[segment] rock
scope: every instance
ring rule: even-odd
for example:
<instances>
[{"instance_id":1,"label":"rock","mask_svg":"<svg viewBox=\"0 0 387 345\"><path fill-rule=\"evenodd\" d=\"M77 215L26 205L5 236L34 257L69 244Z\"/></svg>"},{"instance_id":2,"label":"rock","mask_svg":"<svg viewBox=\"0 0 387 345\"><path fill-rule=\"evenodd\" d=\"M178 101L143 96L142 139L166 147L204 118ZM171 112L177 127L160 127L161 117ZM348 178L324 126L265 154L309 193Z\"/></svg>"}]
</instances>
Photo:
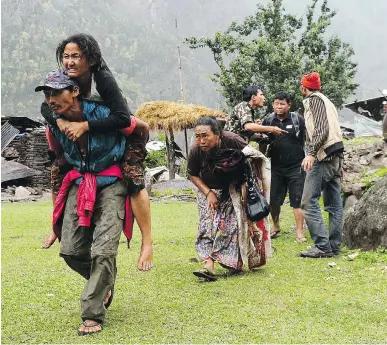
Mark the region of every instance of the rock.
<instances>
[{"instance_id":1,"label":"rock","mask_svg":"<svg viewBox=\"0 0 387 345\"><path fill-rule=\"evenodd\" d=\"M156 182L161 174L166 171L167 172L169 171L167 167L163 166L159 166L161 167L158 167L150 169L146 168L145 171L145 185L147 186L152 184Z\"/></svg>"},{"instance_id":2,"label":"rock","mask_svg":"<svg viewBox=\"0 0 387 345\"><path fill-rule=\"evenodd\" d=\"M17 187L15 186L8 186L6 189L7 192L11 194L14 194Z\"/></svg>"},{"instance_id":3,"label":"rock","mask_svg":"<svg viewBox=\"0 0 387 345\"><path fill-rule=\"evenodd\" d=\"M352 187L352 194L354 194L358 200L359 199L360 199L366 186L364 183L355 183Z\"/></svg>"},{"instance_id":4,"label":"rock","mask_svg":"<svg viewBox=\"0 0 387 345\"><path fill-rule=\"evenodd\" d=\"M344 214L344 223L343 242L351 249L359 248L365 250L375 249L380 246L387 248L387 197L387 176L385 176L370 189L363 196L357 203Z\"/></svg>"},{"instance_id":5,"label":"rock","mask_svg":"<svg viewBox=\"0 0 387 345\"><path fill-rule=\"evenodd\" d=\"M38 190L31 187L24 187L33 195L39 195L39 194Z\"/></svg>"},{"instance_id":6,"label":"rock","mask_svg":"<svg viewBox=\"0 0 387 345\"><path fill-rule=\"evenodd\" d=\"M369 154L370 150L370 148L366 148L362 147L362 148L357 149L357 155L361 156L365 156Z\"/></svg>"},{"instance_id":7,"label":"rock","mask_svg":"<svg viewBox=\"0 0 387 345\"><path fill-rule=\"evenodd\" d=\"M359 254L360 253L356 252L352 254L349 254L347 257L349 261L354 261L354 260Z\"/></svg>"},{"instance_id":8,"label":"rock","mask_svg":"<svg viewBox=\"0 0 387 345\"><path fill-rule=\"evenodd\" d=\"M347 209L353 208L358 201L357 197L354 195L350 195L345 199L344 208L344 212L346 212L349 210Z\"/></svg>"},{"instance_id":9,"label":"rock","mask_svg":"<svg viewBox=\"0 0 387 345\"><path fill-rule=\"evenodd\" d=\"M169 181L170 180L169 177L169 171L165 171L163 172L159 175L159 176L157 180L159 182ZM185 179L179 176L180 175L175 174L175 180L183 180Z\"/></svg>"},{"instance_id":10,"label":"rock","mask_svg":"<svg viewBox=\"0 0 387 345\"><path fill-rule=\"evenodd\" d=\"M382 168L387 166L387 159L382 153L378 152L376 154L375 152L369 161L371 165L376 167L380 167Z\"/></svg>"},{"instance_id":11,"label":"rock","mask_svg":"<svg viewBox=\"0 0 387 345\"><path fill-rule=\"evenodd\" d=\"M20 186L16 188L15 193L15 198L19 199L28 198L31 194L31 192L25 188L21 186Z\"/></svg>"},{"instance_id":12,"label":"rock","mask_svg":"<svg viewBox=\"0 0 387 345\"><path fill-rule=\"evenodd\" d=\"M359 163L362 165L369 165L370 161L369 163L368 159L363 156L363 157L360 158Z\"/></svg>"},{"instance_id":13,"label":"rock","mask_svg":"<svg viewBox=\"0 0 387 345\"><path fill-rule=\"evenodd\" d=\"M345 196L353 194L352 193L352 183L345 183L348 181L344 181L346 182L342 184L342 189L341 189Z\"/></svg>"},{"instance_id":14,"label":"rock","mask_svg":"<svg viewBox=\"0 0 387 345\"><path fill-rule=\"evenodd\" d=\"M370 151L370 153L382 152L383 151L387 150L387 148L384 142L382 141L377 141L379 142L375 142Z\"/></svg>"}]
</instances>

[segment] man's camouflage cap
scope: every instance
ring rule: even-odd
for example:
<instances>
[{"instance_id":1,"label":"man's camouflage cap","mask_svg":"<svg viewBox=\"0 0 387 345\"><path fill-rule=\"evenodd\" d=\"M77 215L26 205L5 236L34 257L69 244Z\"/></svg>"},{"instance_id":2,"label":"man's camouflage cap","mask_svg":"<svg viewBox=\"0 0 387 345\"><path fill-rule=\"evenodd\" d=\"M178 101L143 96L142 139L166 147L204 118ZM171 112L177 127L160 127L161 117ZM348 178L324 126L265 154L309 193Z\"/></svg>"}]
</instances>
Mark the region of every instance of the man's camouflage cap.
<instances>
[{"instance_id":1,"label":"man's camouflage cap","mask_svg":"<svg viewBox=\"0 0 387 345\"><path fill-rule=\"evenodd\" d=\"M55 70L49 73L48 73L44 80L43 85L38 86L35 88L35 92L41 91L46 89L48 88L57 89L57 90L66 88L70 86L76 86L78 85L75 79L70 78L65 70Z\"/></svg>"}]
</instances>

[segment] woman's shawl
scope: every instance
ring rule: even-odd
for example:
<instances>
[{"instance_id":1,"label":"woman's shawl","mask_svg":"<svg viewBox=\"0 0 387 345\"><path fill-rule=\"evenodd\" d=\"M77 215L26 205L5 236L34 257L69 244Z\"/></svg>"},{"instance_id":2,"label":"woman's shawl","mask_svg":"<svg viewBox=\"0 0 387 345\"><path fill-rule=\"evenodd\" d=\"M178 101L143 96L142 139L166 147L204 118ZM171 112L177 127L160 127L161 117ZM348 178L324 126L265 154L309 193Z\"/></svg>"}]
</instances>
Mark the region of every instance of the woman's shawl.
<instances>
[{"instance_id":1,"label":"woman's shawl","mask_svg":"<svg viewBox=\"0 0 387 345\"><path fill-rule=\"evenodd\" d=\"M264 265L266 261L266 258L271 257L270 224L269 217L265 217L263 220L256 222L252 222L246 217L245 206L240 194L236 190L233 184L229 186L229 190L233 205L235 210L240 231L239 236L239 244L241 256L244 264L251 268L258 267ZM270 161L260 152L254 148L248 145L242 151L245 156L254 160L258 169L257 174L261 188L261 192L268 202L270 197L270 190L271 172Z\"/></svg>"}]
</instances>

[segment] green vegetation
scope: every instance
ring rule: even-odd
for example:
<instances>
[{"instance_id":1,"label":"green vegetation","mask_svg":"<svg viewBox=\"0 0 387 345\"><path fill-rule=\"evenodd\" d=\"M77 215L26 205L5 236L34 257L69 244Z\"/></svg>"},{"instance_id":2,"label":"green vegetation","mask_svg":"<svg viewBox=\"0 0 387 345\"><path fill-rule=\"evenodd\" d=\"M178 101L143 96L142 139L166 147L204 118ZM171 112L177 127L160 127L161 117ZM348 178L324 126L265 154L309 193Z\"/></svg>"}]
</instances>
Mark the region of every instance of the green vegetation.
<instances>
[{"instance_id":1,"label":"green vegetation","mask_svg":"<svg viewBox=\"0 0 387 345\"><path fill-rule=\"evenodd\" d=\"M305 11L305 15L300 17L288 13L283 7L283 0L270 0L267 5L257 4L257 11L246 18L241 25L235 21L224 31L217 31L213 37L191 37L186 39L192 49L207 47L211 50L215 62L218 66L220 71L212 76L212 80L220 84L222 94L227 100L228 105L232 106L240 102L243 89L250 84L258 84L264 87L266 97L271 101L278 90L285 90L295 95L293 105L296 110L302 106L302 97L299 90L301 76L312 71L320 72L322 81L322 91L334 102L336 106L341 107L349 95L353 94L358 85L353 82L358 67L352 60L354 52L350 45L341 41L338 36L326 37L326 32L337 12L330 9L327 0L311 0ZM320 12L315 8L320 4Z\"/></svg>"},{"instance_id":2,"label":"green vegetation","mask_svg":"<svg viewBox=\"0 0 387 345\"><path fill-rule=\"evenodd\" d=\"M191 197L195 197L195 193L193 189L181 189L177 190L173 189L169 189L161 190L153 189L152 192L155 197L171 196L178 195L187 195Z\"/></svg>"},{"instance_id":3,"label":"green vegetation","mask_svg":"<svg viewBox=\"0 0 387 345\"><path fill-rule=\"evenodd\" d=\"M145 166L149 168L153 168L161 166L168 166L168 162L166 153L166 149L165 148L159 151L157 151L149 152L146 157L145 160Z\"/></svg>"},{"instance_id":4,"label":"green vegetation","mask_svg":"<svg viewBox=\"0 0 387 345\"><path fill-rule=\"evenodd\" d=\"M357 137L349 140L347 139L343 139L344 145L347 146L359 146L365 144L369 145L373 144L382 140L381 137Z\"/></svg>"},{"instance_id":5,"label":"green vegetation","mask_svg":"<svg viewBox=\"0 0 387 345\"><path fill-rule=\"evenodd\" d=\"M379 178L381 178L387 175L387 167L385 168L381 168L379 169L374 173L361 179L361 183L362 182L366 184L366 190L370 189L375 183L374 179Z\"/></svg>"},{"instance_id":6,"label":"green vegetation","mask_svg":"<svg viewBox=\"0 0 387 345\"><path fill-rule=\"evenodd\" d=\"M295 255L306 246L294 242L293 215L289 207L283 207L282 234L273 241L273 256L265 267L233 277L227 277L223 269L219 269L220 279L214 283L201 283L190 273L202 266L193 260L196 256L194 245L197 223L197 205L193 203L152 203L154 246L154 269L147 273L139 272L135 267L140 245L140 232L135 228L132 249L127 249L125 243L120 244L118 259L118 275L115 298L108 314L104 329L100 334L88 337L77 337L76 331L80 323L79 310L79 298L84 282L78 275L69 269L58 255L58 243L48 250L40 249L41 243L49 231L51 202L2 204L2 343L54 344L169 343L303 343L383 343L387 338L386 315L386 272L385 252L361 253L353 262L347 259L348 252L331 259L301 259ZM327 263L335 261L336 266L329 267ZM308 245L312 244L308 236Z\"/></svg>"}]
</instances>

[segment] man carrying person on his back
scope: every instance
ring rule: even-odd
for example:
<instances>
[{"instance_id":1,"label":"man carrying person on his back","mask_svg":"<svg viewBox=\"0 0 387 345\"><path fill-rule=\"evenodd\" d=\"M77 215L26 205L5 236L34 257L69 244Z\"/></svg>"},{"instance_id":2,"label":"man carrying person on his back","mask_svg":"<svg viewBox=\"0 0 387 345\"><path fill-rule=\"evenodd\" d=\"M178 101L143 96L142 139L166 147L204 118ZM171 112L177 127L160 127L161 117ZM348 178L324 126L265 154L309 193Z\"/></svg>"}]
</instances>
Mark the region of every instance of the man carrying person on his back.
<instances>
[{"instance_id":1,"label":"man carrying person on his back","mask_svg":"<svg viewBox=\"0 0 387 345\"><path fill-rule=\"evenodd\" d=\"M277 136L269 134L270 144L269 149L271 160L270 210L274 226L273 230L271 233L271 238L275 238L280 231L279 215L288 190L289 192L290 205L293 209L296 223L296 241L300 243L306 241L303 230L303 222L304 220L301 208L301 201L305 178L305 172L301 168L301 164L305 156L304 151L304 147L306 132L304 119L296 113L289 112L291 105L290 95L285 92L278 92L275 96L273 103L274 112L265 118L262 125L267 126L276 126L287 131L285 135Z\"/></svg>"},{"instance_id":2,"label":"man carrying person on his back","mask_svg":"<svg viewBox=\"0 0 387 345\"><path fill-rule=\"evenodd\" d=\"M131 223L123 220L129 216L129 202L127 198L127 188L122 179L121 171L118 165L124 156L126 138L120 132L98 133L87 132L73 142L67 135L59 130L58 126L50 125L48 135L50 142L58 157L62 154L64 158L60 163L69 165L70 169L64 179L54 207L53 222L55 232L61 240L60 254L69 266L87 280L81 296L81 317L83 322L78 331L79 335L101 332L106 311L112 300L117 271L116 259L120 236L123 229L127 231ZM42 86L38 86L35 90L44 92L46 102L55 113L62 115L69 121L85 121L102 119L109 115L109 108L90 101L82 100L77 82L68 76L66 71L58 70L48 74ZM151 237L150 233L141 235Z\"/></svg>"}]
</instances>

